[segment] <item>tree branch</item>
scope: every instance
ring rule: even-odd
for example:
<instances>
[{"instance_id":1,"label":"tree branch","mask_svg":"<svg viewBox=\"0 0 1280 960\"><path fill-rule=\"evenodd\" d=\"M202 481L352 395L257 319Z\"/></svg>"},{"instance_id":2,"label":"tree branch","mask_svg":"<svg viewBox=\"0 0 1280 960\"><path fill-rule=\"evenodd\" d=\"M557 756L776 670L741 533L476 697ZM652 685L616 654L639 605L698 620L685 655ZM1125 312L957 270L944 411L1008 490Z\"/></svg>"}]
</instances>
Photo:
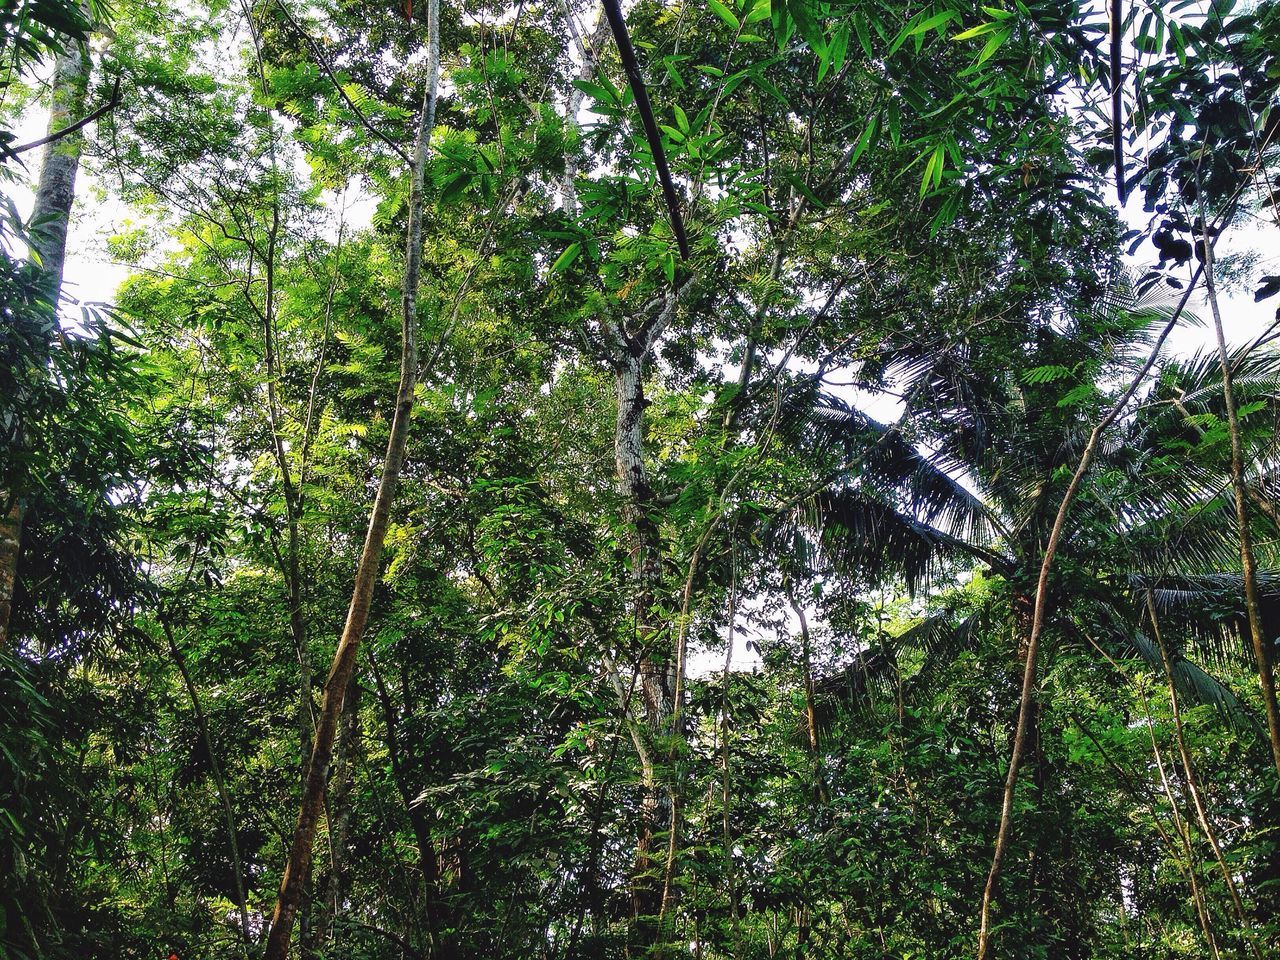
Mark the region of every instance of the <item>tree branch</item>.
<instances>
[{"instance_id":1,"label":"tree branch","mask_svg":"<svg viewBox=\"0 0 1280 960\"><path fill-rule=\"evenodd\" d=\"M79 120L57 131L46 136L19 146L7 149L7 153L13 157L23 153L57 141L78 131L101 117L116 107L120 102L120 93L121 79L117 76L114 82L111 95L107 102Z\"/></svg>"},{"instance_id":2,"label":"tree branch","mask_svg":"<svg viewBox=\"0 0 1280 960\"><path fill-rule=\"evenodd\" d=\"M675 189L650 100L632 43L621 10L619 0L604 0L603 6L625 70L651 151L668 210L672 231L675 236L682 260L691 258L678 195Z\"/></svg>"},{"instance_id":3,"label":"tree branch","mask_svg":"<svg viewBox=\"0 0 1280 960\"><path fill-rule=\"evenodd\" d=\"M277 5L297 34L301 37L313 54L316 64L330 81L332 85L366 130L389 147L406 163L410 163L410 157L401 147L376 128L347 93L333 71L318 44L303 28L286 6L283 0L277 0Z\"/></svg>"}]
</instances>

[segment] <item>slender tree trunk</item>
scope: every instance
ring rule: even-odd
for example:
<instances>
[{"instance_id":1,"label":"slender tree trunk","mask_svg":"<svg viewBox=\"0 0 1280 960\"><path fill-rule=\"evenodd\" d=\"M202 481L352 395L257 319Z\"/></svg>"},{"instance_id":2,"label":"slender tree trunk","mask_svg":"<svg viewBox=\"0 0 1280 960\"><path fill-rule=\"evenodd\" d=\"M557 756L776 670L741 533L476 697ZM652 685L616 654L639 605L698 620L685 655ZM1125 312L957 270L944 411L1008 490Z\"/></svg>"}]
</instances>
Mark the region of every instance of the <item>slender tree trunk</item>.
<instances>
[{"instance_id":1,"label":"slender tree trunk","mask_svg":"<svg viewBox=\"0 0 1280 960\"><path fill-rule=\"evenodd\" d=\"M1018 777L1034 719L1034 700L1037 681L1037 657L1050 597L1049 582L1054 560L1072 503L1091 464L1104 433L1126 407L1155 363L1165 342L1177 324L1200 276L1198 270L1153 345L1146 359L1124 391L1092 429L1057 510L1045 548L1037 580L1031 623L1025 648L1025 661L1020 696L1020 704L1002 802L1000 819L992 859L981 902L977 960L986 960L990 950L991 912L1012 823L1014 800Z\"/></svg>"},{"instance_id":2,"label":"slender tree trunk","mask_svg":"<svg viewBox=\"0 0 1280 960\"><path fill-rule=\"evenodd\" d=\"M449 950L443 931L448 925L448 918L444 913L441 895L441 867L432 837L430 820L422 805L414 803L414 798L401 752L396 710L383 677L376 664L371 662L373 678L383 716L384 738L395 786L400 796L414 836L419 858L419 867L423 878L424 898L423 914L426 926L426 933L433 956L448 955Z\"/></svg>"},{"instance_id":3,"label":"slender tree trunk","mask_svg":"<svg viewBox=\"0 0 1280 960\"><path fill-rule=\"evenodd\" d=\"M268 937L265 960L285 960L288 954L294 920L305 893L312 859L315 830L322 811L326 783L337 728L369 614L381 562L384 543L405 452L416 383L417 363L417 303L421 264L423 187L430 132L434 125L439 74L439 0L428 0L428 34L427 89L417 128L410 189L408 238L402 300L402 349L400 377L387 451L355 580L347 618L326 683L294 837L282 879Z\"/></svg>"},{"instance_id":4,"label":"slender tree trunk","mask_svg":"<svg viewBox=\"0 0 1280 960\"><path fill-rule=\"evenodd\" d=\"M613 359L618 408L615 435L615 455L618 487L631 535L632 598L635 633L639 644L638 659L641 698L651 754L653 744L667 732L673 711L673 665L663 661L665 631L662 624L652 624L661 584L661 547L659 530L653 515L653 494L644 460L644 351L629 344ZM662 892L658 877L656 836L670 818L670 799L655 775L644 779L632 882L633 925L627 941L630 956L650 955L662 937L658 920L662 907Z\"/></svg>"},{"instance_id":5,"label":"slender tree trunk","mask_svg":"<svg viewBox=\"0 0 1280 960\"><path fill-rule=\"evenodd\" d=\"M0 491L0 508L5 509L0 522L0 647L4 646L8 637L14 592L16 585L18 562L21 549L22 527L25 515L25 507L17 488L7 491Z\"/></svg>"},{"instance_id":6,"label":"slender tree trunk","mask_svg":"<svg viewBox=\"0 0 1280 960\"><path fill-rule=\"evenodd\" d=\"M615 434L616 481L631 536L632 613L636 640L640 695L644 716L643 728L627 719L643 769L641 810L632 880L632 923L627 946L628 956L651 955L661 938L660 921L672 893L660 882L656 838L664 822L675 826L677 812L654 767L655 744L669 729L674 714L675 664L668 662L664 626L650 623L661 586L661 539L653 514L653 496L644 459L644 364L650 348L660 329L660 321L645 325L636 337L628 336L620 321L603 320L610 341L618 407ZM623 50L633 91L643 87L619 11L608 11L603 2L591 36L581 37L572 21L572 11L564 7L581 57L579 79L588 80L595 72L598 47L611 29ZM577 213L577 158L569 154L560 190L565 210ZM568 121L575 125L583 94L575 88L567 103ZM673 226L679 217L679 210L672 206ZM663 181L664 190L669 190L669 174Z\"/></svg>"},{"instance_id":7,"label":"slender tree trunk","mask_svg":"<svg viewBox=\"0 0 1280 960\"><path fill-rule=\"evenodd\" d=\"M566 22L579 53L580 61L578 75L578 81L591 81L597 65L597 54L609 31L609 26L601 7L596 10L595 24L589 35L583 36L579 31L572 11L566 3L564 7ZM578 208L576 186L579 162L576 150L568 150L565 156L565 170L561 182L561 197L565 210L575 216ZM580 86L570 89L566 112L566 120L575 133L578 129L577 120L585 95Z\"/></svg>"},{"instance_id":8,"label":"slender tree trunk","mask_svg":"<svg viewBox=\"0 0 1280 960\"><path fill-rule=\"evenodd\" d=\"M337 923L346 902L350 883L347 865L348 842L354 781L355 759L360 748L361 733L359 707L360 688L357 674L353 673L344 707L326 815L328 823L329 868L324 897L318 898L308 941L303 948L304 956L316 957L323 954L326 940L338 951Z\"/></svg>"},{"instance_id":9,"label":"slender tree trunk","mask_svg":"<svg viewBox=\"0 0 1280 960\"><path fill-rule=\"evenodd\" d=\"M1148 589L1146 597L1147 609L1155 638L1159 649L1168 687L1176 741L1185 778L1186 790L1191 799L1200 827L1209 843L1229 894L1238 922L1255 955L1258 950L1253 943L1242 901L1214 829L1209 821L1186 741L1181 716L1180 703L1175 684L1171 658L1162 636L1152 595Z\"/></svg>"},{"instance_id":10,"label":"slender tree trunk","mask_svg":"<svg viewBox=\"0 0 1280 960\"><path fill-rule=\"evenodd\" d=\"M276 330L276 258L281 221L278 193L272 192L272 217L264 258L264 300L262 310L265 380L272 450L280 476L286 514L286 542L283 556L275 549L275 555L286 586L290 631L299 667L297 718L300 780L304 790L316 722L313 698L314 671L308 645L308 634L303 603L302 553L300 522L304 495L294 479L284 442L278 383L281 375ZM323 940L324 932L313 928L311 891L306 889L298 920L300 940L304 945ZM275 128L272 124L271 158L273 171L276 167ZM304 426L304 449L310 425L308 421Z\"/></svg>"},{"instance_id":11,"label":"slender tree trunk","mask_svg":"<svg viewBox=\"0 0 1280 960\"><path fill-rule=\"evenodd\" d=\"M1140 682L1135 685L1142 703L1146 718L1146 724L1152 746L1153 754L1164 792L1170 804L1171 813L1187 864L1187 876L1198 919L1214 957L1221 957L1207 905L1199 887L1196 862L1191 844L1189 828L1179 811L1155 733L1154 720L1150 705ZM1153 819L1156 814L1153 807Z\"/></svg>"},{"instance_id":12,"label":"slender tree trunk","mask_svg":"<svg viewBox=\"0 0 1280 960\"><path fill-rule=\"evenodd\" d=\"M787 598L790 606L797 617L800 628L802 647L802 664L805 701L805 716L807 740L810 757L815 795L820 803L825 804L828 798L819 749L819 740L815 706L814 683L812 669L811 637L806 615L803 608L788 589Z\"/></svg>"},{"instance_id":13,"label":"slender tree trunk","mask_svg":"<svg viewBox=\"0 0 1280 960\"><path fill-rule=\"evenodd\" d=\"M1202 240L1205 257L1205 288L1213 319L1222 376L1222 386L1230 438L1231 456L1231 474L1243 577L1247 620L1264 702L1270 748L1276 771L1280 775L1280 708L1278 704L1270 645L1263 626L1257 590L1256 564L1249 521L1249 491L1245 480L1243 445L1233 382L1233 371L1216 292L1213 241L1206 233Z\"/></svg>"},{"instance_id":14,"label":"slender tree trunk","mask_svg":"<svg viewBox=\"0 0 1280 960\"><path fill-rule=\"evenodd\" d=\"M210 761L210 770L214 779L223 813L233 877L233 888L240 917L241 929L241 954L248 957L248 945L252 939L252 930L249 917L244 882L245 873L239 849L234 811L222 769L215 750L206 715L183 654L178 646L167 618L162 612L158 618L167 641L172 659L177 667L190 700L201 737Z\"/></svg>"},{"instance_id":15,"label":"slender tree trunk","mask_svg":"<svg viewBox=\"0 0 1280 960\"><path fill-rule=\"evenodd\" d=\"M42 266L41 292L49 307L45 327L34 332L30 367L38 377L47 365L53 342L58 334L57 306L64 278L67 236L75 194L75 186L83 144L83 133L76 131L49 143L45 150L33 204L31 248ZM10 490L0 489L0 648L7 642L17 576L26 506L19 477L12 477ZM57 58L53 79L48 134L56 134L84 115L91 65L86 43L69 42L66 50ZM19 447L24 443L22 423L14 424L9 431Z\"/></svg>"},{"instance_id":16,"label":"slender tree trunk","mask_svg":"<svg viewBox=\"0 0 1280 960\"><path fill-rule=\"evenodd\" d=\"M34 250L38 253L43 271L46 293L55 307L63 284L68 230L75 194L75 188L84 141L82 132L78 131L60 138L46 147L36 191L32 217ZM57 58L52 85L52 96L48 132L54 134L69 126L84 115L91 67L87 44L73 43ZM50 341L56 333L56 320L48 330Z\"/></svg>"},{"instance_id":17,"label":"slender tree trunk","mask_svg":"<svg viewBox=\"0 0 1280 960\"><path fill-rule=\"evenodd\" d=\"M731 957L741 956L741 942L740 903L734 854L735 839L732 827L732 778L730 736L732 728L730 715L731 667L737 616L737 569L735 552L733 559L733 576L728 617L729 633L722 679L719 733L720 749L722 818L722 836L724 848L726 881L730 913Z\"/></svg>"}]
</instances>

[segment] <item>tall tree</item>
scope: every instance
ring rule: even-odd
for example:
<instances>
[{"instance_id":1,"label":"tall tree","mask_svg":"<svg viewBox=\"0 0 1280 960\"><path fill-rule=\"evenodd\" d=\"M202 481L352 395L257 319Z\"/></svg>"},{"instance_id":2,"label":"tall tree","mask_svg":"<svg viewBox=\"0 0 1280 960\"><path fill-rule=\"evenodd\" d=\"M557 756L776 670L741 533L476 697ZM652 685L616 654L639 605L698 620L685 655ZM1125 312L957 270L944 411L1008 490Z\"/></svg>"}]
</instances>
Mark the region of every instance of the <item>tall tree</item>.
<instances>
[{"instance_id":1,"label":"tall tree","mask_svg":"<svg viewBox=\"0 0 1280 960\"><path fill-rule=\"evenodd\" d=\"M370 612L388 526L406 449L418 372L418 304L422 248L423 190L431 133L434 128L440 68L439 0L428 0L425 94L415 136L408 202L409 223L402 296L402 346L400 374L389 441L359 563L347 618L326 682L304 786L301 809L272 917L265 955L268 960L285 960L289 951L293 923L309 882L315 831L322 812L334 741Z\"/></svg>"}]
</instances>

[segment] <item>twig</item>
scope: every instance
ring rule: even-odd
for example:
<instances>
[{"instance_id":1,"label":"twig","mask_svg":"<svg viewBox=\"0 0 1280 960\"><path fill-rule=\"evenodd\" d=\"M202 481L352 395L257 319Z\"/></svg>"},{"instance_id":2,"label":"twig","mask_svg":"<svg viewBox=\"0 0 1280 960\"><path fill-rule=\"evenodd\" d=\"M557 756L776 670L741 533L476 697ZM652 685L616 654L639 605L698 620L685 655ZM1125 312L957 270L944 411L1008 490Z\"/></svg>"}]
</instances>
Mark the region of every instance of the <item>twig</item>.
<instances>
[{"instance_id":1,"label":"twig","mask_svg":"<svg viewBox=\"0 0 1280 960\"><path fill-rule=\"evenodd\" d=\"M373 135L389 147L406 164L410 163L410 157L401 147L376 128L347 93L330 66L327 59L317 43L303 28L287 7L283 0L277 0L277 5L295 31L305 42L315 58L316 63L363 126Z\"/></svg>"}]
</instances>

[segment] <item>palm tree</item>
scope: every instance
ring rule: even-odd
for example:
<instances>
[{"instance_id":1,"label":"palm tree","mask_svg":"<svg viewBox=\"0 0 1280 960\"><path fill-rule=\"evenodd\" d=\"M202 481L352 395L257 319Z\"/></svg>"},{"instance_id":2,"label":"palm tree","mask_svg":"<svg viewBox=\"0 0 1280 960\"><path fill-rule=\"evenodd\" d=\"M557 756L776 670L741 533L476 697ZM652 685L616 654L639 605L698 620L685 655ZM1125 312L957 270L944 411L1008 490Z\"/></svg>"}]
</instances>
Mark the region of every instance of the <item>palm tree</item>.
<instances>
[{"instance_id":1,"label":"palm tree","mask_svg":"<svg viewBox=\"0 0 1280 960\"><path fill-rule=\"evenodd\" d=\"M1025 638L1035 579L1062 488L1100 409L1126 373L1149 348L1152 327L1169 313L1158 301L1123 287L1086 315L1027 326L1010 342L972 341L925 352L903 350L880 356L863 377L893 379L907 401L897 424L882 424L834 395L798 390L791 402L798 442L827 461L849 466L836 480L777 514L767 526L776 550L814 576L837 574L865 586L896 579L914 596L927 596L942 576L978 568L1001 585L988 606L958 616L955 604L939 603L912 628L864 655L845 672L862 675L857 684L888 677L896 650L916 648L927 654L918 681L969 646L980 631L1013 628L1011 635ZM1136 413L1114 424L1103 443L1089 482L1075 506L1062 545L1049 611L1059 642L1087 648L1099 641L1111 655L1135 655L1161 669L1161 655L1149 635L1148 596L1174 646L1173 674L1182 695L1215 705L1236 723L1253 723L1239 699L1183 654L1187 647L1210 663L1247 651L1238 643L1244 616L1216 358L1208 354L1166 361ZM1242 401L1257 423L1280 414L1280 353L1238 351L1236 361ZM1262 521L1275 527L1276 458L1263 429L1251 437L1252 490ZM1262 586L1269 624L1280 624L1280 574L1263 571Z\"/></svg>"},{"instance_id":2,"label":"palm tree","mask_svg":"<svg viewBox=\"0 0 1280 960\"><path fill-rule=\"evenodd\" d=\"M1006 335L887 352L862 369L865 382L889 381L904 399L904 413L895 424L881 423L840 397L797 383L786 416L793 443L829 470L828 479L774 513L763 530L789 584L833 579L854 589L898 583L928 611L898 636L878 639L833 676L806 682L811 714L814 692L865 702L868 691L928 695L944 666L1008 636L1010 690L1025 658L1036 580L1061 495L1093 426L1150 351L1153 331L1166 322L1170 309L1123 286L1092 311L1013 325ZM1057 651L1081 654L1108 669L1135 658L1168 675L1175 702L1209 703L1255 744L1266 742L1252 710L1206 669L1249 658L1226 432L1215 356L1163 361L1135 411L1110 425L1064 530L1047 604L1046 639ZM1256 427L1280 414L1280 353L1240 350L1235 357L1237 382ZM1272 542L1279 527L1268 494L1275 489L1276 465L1270 423L1249 436L1250 490ZM1272 636L1280 623L1280 579L1274 552L1261 559L1260 590ZM1032 704L1028 764L1041 788L1055 778L1039 728L1042 705ZM981 600L940 586L976 573L986 581ZM1030 896L1040 916L1054 916L1061 898L1036 886ZM1229 869L1202 809L1199 818L1234 897ZM918 666L904 678L901 654L909 650ZM803 643L807 675L811 639L806 628ZM1112 683L1128 679L1114 669Z\"/></svg>"}]
</instances>

